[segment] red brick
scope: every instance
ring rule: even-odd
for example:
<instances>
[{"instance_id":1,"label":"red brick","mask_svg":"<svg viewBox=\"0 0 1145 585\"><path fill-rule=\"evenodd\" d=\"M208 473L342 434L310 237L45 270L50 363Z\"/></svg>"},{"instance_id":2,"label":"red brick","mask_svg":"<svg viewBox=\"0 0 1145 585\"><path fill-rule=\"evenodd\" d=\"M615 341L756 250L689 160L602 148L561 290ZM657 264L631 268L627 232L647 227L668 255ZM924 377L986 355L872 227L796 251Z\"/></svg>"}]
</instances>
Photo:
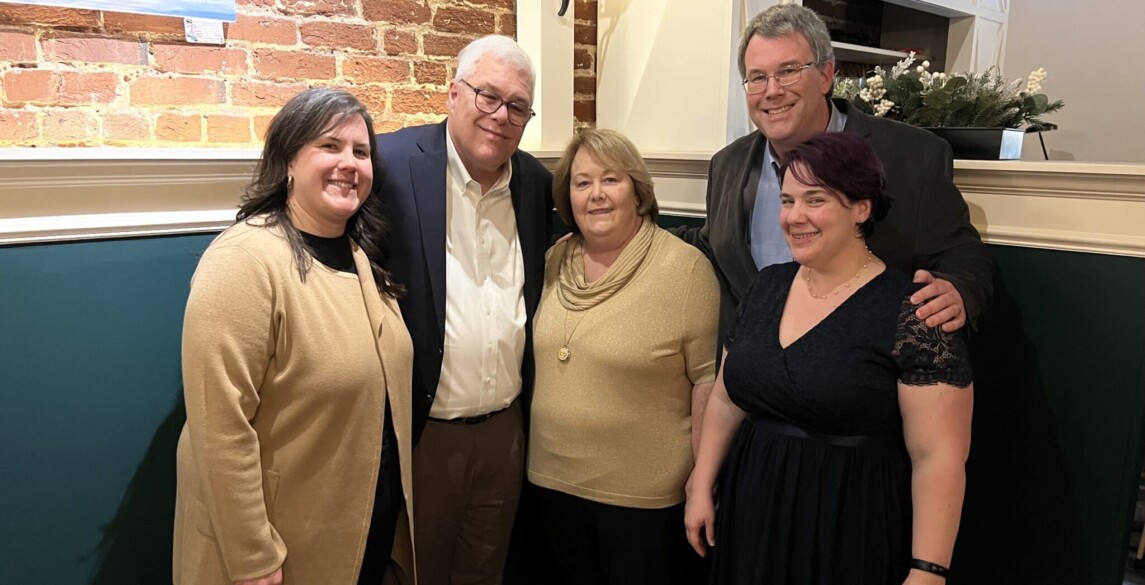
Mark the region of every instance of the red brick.
<instances>
[{"instance_id":1,"label":"red brick","mask_svg":"<svg viewBox=\"0 0 1145 585\"><path fill-rule=\"evenodd\" d=\"M0 55L6 61L14 63L28 63L37 61L35 35L26 33L18 32L0 31Z\"/></svg>"},{"instance_id":2,"label":"red brick","mask_svg":"<svg viewBox=\"0 0 1145 585\"><path fill-rule=\"evenodd\" d=\"M130 97L130 104L163 105L188 104L211 104L224 103L225 99L224 81L216 79L189 77L163 77L149 76L136 78L129 83Z\"/></svg>"},{"instance_id":3,"label":"red brick","mask_svg":"<svg viewBox=\"0 0 1145 585\"><path fill-rule=\"evenodd\" d=\"M422 84L445 85L449 82L447 66L443 63L431 62L414 62L414 78L417 83Z\"/></svg>"},{"instance_id":4,"label":"red brick","mask_svg":"<svg viewBox=\"0 0 1145 585\"><path fill-rule=\"evenodd\" d=\"M91 72L57 71L30 69L12 69L3 75L3 84L6 88L5 104L27 103L67 106L114 102L117 96L117 89L120 79L118 74L110 72Z\"/></svg>"},{"instance_id":5,"label":"red brick","mask_svg":"<svg viewBox=\"0 0 1145 585\"><path fill-rule=\"evenodd\" d=\"M342 75L347 79L357 83L390 83L410 81L410 66L408 61L384 58L360 57L347 57L342 64Z\"/></svg>"},{"instance_id":6,"label":"red brick","mask_svg":"<svg viewBox=\"0 0 1145 585\"><path fill-rule=\"evenodd\" d=\"M400 120L387 118L380 120L375 120L375 133L382 134L389 133L405 127L405 124Z\"/></svg>"},{"instance_id":7,"label":"red brick","mask_svg":"<svg viewBox=\"0 0 1145 585\"><path fill-rule=\"evenodd\" d=\"M578 24L574 24L574 43L582 45L590 45L595 47L597 43L597 28L595 24Z\"/></svg>"},{"instance_id":8,"label":"red brick","mask_svg":"<svg viewBox=\"0 0 1145 585\"><path fill-rule=\"evenodd\" d=\"M6 4L0 4L0 23L7 24L38 24L64 28L97 28L100 24L98 11L90 10Z\"/></svg>"},{"instance_id":9,"label":"red brick","mask_svg":"<svg viewBox=\"0 0 1145 585\"><path fill-rule=\"evenodd\" d=\"M112 12L103 12L103 19L104 29L109 32L124 33L141 33L156 34L168 37L185 35L184 19L180 17L161 16Z\"/></svg>"},{"instance_id":10,"label":"red brick","mask_svg":"<svg viewBox=\"0 0 1145 585\"><path fill-rule=\"evenodd\" d=\"M359 25L330 21L326 22L310 22L302 23L300 27L301 40L305 45L324 47L373 51L377 48L377 42L374 38L374 26Z\"/></svg>"},{"instance_id":11,"label":"red brick","mask_svg":"<svg viewBox=\"0 0 1145 585\"><path fill-rule=\"evenodd\" d=\"M236 6L248 6L266 8L273 8L275 4L275 0L236 0Z\"/></svg>"},{"instance_id":12,"label":"red brick","mask_svg":"<svg viewBox=\"0 0 1145 585\"><path fill-rule=\"evenodd\" d=\"M298 52L263 49L255 51L254 56L255 71L259 77L270 79L297 79L330 80L336 78L336 62L334 56Z\"/></svg>"},{"instance_id":13,"label":"red brick","mask_svg":"<svg viewBox=\"0 0 1145 585\"><path fill-rule=\"evenodd\" d=\"M44 141L49 144L65 146L70 145L85 145L94 141L98 135L98 122L95 116L88 111L72 109L73 110L47 110L43 112L42 124Z\"/></svg>"},{"instance_id":14,"label":"red brick","mask_svg":"<svg viewBox=\"0 0 1145 585\"><path fill-rule=\"evenodd\" d=\"M34 112L15 110L0 109L0 144L12 142L22 142L34 140L39 136L39 130Z\"/></svg>"},{"instance_id":15,"label":"red brick","mask_svg":"<svg viewBox=\"0 0 1145 585\"><path fill-rule=\"evenodd\" d=\"M425 24L431 21L431 11L424 1L416 0L362 0L363 17L367 20L388 23Z\"/></svg>"},{"instance_id":16,"label":"red brick","mask_svg":"<svg viewBox=\"0 0 1145 585\"><path fill-rule=\"evenodd\" d=\"M433 26L436 31L469 34L487 35L495 33L495 15L488 11L457 7L442 7L437 9L433 19Z\"/></svg>"},{"instance_id":17,"label":"red brick","mask_svg":"<svg viewBox=\"0 0 1145 585\"><path fill-rule=\"evenodd\" d=\"M283 84L259 82L240 82L232 85L232 92L231 103L236 106L264 108L280 108L292 97L308 87L304 84Z\"/></svg>"},{"instance_id":18,"label":"red brick","mask_svg":"<svg viewBox=\"0 0 1145 585\"><path fill-rule=\"evenodd\" d=\"M199 46L183 44L151 44L156 70L165 72L194 73L215 72L225 74L246 75L248 54L245 50L210 46Z\"/></svg>"},{"instance_id":19,"label":"red brick","mask_svg":"<svg viewBox=\"0 0 1145 585\"><path fill-rule=\"evenodd\" d=\"M259 43L286 45L293 45L297 43L298 37L298 28L295 19L278 18L262 15L247 15L239 13L236 22L228 24L226 31L226 40L241 40Z\"/></svg>"},{"instance_id":20,"label":"red brick","mask_svg":"<svg viewBox=\"0 0 1145 585\"><path fill-rule=\"evenodd\" d=\"M49 104L53 97L53 74L50 70L28 69L11 69L2 75L4 95L4 103L8 105L16 105L27 103Z\"/></svg>"},{"instance_id":21,"label":"red brick","mask_svg":"<svg viewBox=\"0 0 1145 585\"><path fill-rule=\"evenodd\" d=\"M399 30L389 29L382 32L383 49L386 54L391 55L413 55L418 53L418 39L414 34Z\"/></svg>"},{"instance_id":22,"label":"red brick","mask_svg":"<svg viewBox=\"0 0 1145 585\"><path fill-rule=\"evenodd\" d=\"M173 142L197 142L201 140L202 132L201 127L202 115L186 115L174 113L163 113L158 116L155 126L155 139Z\"/></svg>"},{"instance_id":23,"label":"red brick","mask_svg":"<svg viewBox=\"0 0 1145 585\"><path fill-rule=\"evenodd\" d=\"M147 56L145 43L137 40L121 40L109 38L89 37L61 37L43 41L44 56L46 60L57 61L71 61L147 65Z\"/></svg>"},{"instance_id":24,"label":"red brick","mask_svg":"<svg viewBox=\"0 0 1145 585\"><path fill-rule=\"evenodd\" d=\"M252 118L245 116L223 115L207 115L206 119L207 125L207 140L211 143L248 143L252 142L251 126Z\"/></svg>"},{"instance_id":25,"label":"red brick","mask_svg":"<svg viewBox=\"0 0 1145 585\"><path fill-rule=\"evenodd\" d=\"M425 113L446 114L446 91L399 89L395 89L392 96L391 105L391 111L395 113L420 114Z\"/></svg>"},{"instance_id":26,"label":"red brick","mask_svg":"<svg viewBox=\"0 0 1145 585\"><path fill-rule=\"evenodd\" d=\"M356 16L355 0L281 0L281 9L284 14L303 15L348 16Z\"/></svg>"},{"instance_id":27,"label":"red brick","mask_svg":"<svg viewBox=\"0 0 1145 585\"><path fill-rule=\"evenodd\" d=\"M474 39L470 37L445 36L434 34L427 34L424 38L424 48L426 56L433 56L454 57L468 44Z\"/></svg>"},{"instance_id":28,"label":"red brick","mask_svg":"<svg viewBox=\"0 0 1145 585\"><path fill-rule=\"evenodd\" d=\"M56 105L83 105L97 103L111 103L116 100L118 87L121 79L118 74L111 72L85 72L63 71L56 75L56 93L53 100Z\"/></svg>"},{"instance_id":29,"label":"red brick","mask_svg":"<svg viewBox=\"0 0 1145 585\"><path fill-rule=\"evenodd\" d=\"M596 120L596 108L595 99L590 100L575 100L573 109L574 111L574 117L577 121L585 123L594 123Z\"/></svg>"},{"instance_id":30,"label":"red brick","mask_svg":"<svg viewBox=\"0 0 1145 585\"><path fill-rule=\"evenodd\" d=\"M514 11L516 0L467 0L472 4L481 5L496 8L500 8ZM559 4L556 4L553 9L559 8Z\"/></svg>"},{"instance_id":31,"label":"red brick","mask_svg":"<svg viewBox=\"0 0 1145 585\"><path fill-rule=\"evenodd\" d=\"M593 60L593 56L589 49L582 48L574 48L574 69L579 70L594 70Z\"/></svg>"},{"instance_id":32,"label":"red brick","mask_svg":"<svg viewBox=\"0 0 1145 585\"><path fill-rule=\"evenodd\" d=\"M388 93L380 86L374 85L372 86L361 86L354 88L355 94L371 115L375 117L382 115L386 110ZM379 131L375 126L375 132Z\"/></svg>"},{"instance_id":33,"label":"red brick","mask_svg":"<svg viewBox=\"0 0 1145 585\"><path fill-rule=\"evenodd\" d=\"M128 113L104 112L102 116L102 135L105 140L116 141L145 141L150 139L150 122L146 114Z\"/></svg>"},{"instance_id":34,"label":"red brick","mask_svg":"<svg viewBox=\"0 0 1145 585\"><path fill-rule=\"evenodd\" d=\"M502 14L498 16L498 33L509 37L516 38L517 32L517 19L515 14L509 13L511 14Z\"/></svg>"},{"instance_id":35,"label":"red brick","mask_svg":"<svg viewBox=\"0 0 1145 585\"><path fill-rule=\"evenodd\" d=\"M574 94L586 94L595 95L596 89L596 80L595 76L574 76Z\"/></svg>"},{"instance_id":36,"label":"red brick","mask_svg":"<svg viewBox=\"0 0 1145 585\"><path fill-rule=\"evenodd\" d=\"M574 19L580 20L596 22L598 18L597 4L596 0L574 0L575 4L574 11Z\"/></svg>"},{"instance_id":37,"label":"red brick","mask_svg":"<svg viewBox=\"0 0 1145 585\"><path fill-rule=\"evenodd\" d=\"M254 117L253 123L255 135L258 141L262 141L264 140L273 116L269 115L260 115Z\"/></svg>"}]
</instances>

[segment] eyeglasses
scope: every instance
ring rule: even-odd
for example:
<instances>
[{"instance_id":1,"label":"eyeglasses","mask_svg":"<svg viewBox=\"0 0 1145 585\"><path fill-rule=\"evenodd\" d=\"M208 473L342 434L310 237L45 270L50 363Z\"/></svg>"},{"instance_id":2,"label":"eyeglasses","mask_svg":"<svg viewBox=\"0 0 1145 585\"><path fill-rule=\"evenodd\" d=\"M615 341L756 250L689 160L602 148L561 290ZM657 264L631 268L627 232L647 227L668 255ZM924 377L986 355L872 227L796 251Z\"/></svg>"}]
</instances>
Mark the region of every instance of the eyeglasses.
<instances>
[{"instance_id":1,"label":"eyeglasses","mask_svg":"<svg viewBox=\"0 0 1145 585\"><path fill-rule=\"evenodd\" d=\"M506 109L508 121L515 126L524 127L530 119L536 115L535 111L529 108L527 104L505 100L496 94L484 89L475 87L464 79L458 80L475 92L474 102L475 106L479 111L488 114L495 114L503 105Z\"/></svg>"},{"instance_id":2,"label":"eyeglasses","mask_svg":"<svg viewBox=\"0 0 1145 585\"><path fill-rule=\"evenodd\" d=\"M759 73L749 77L742 82L748 94L757 94L766 91L769 80L774 79L778 82L780 86L789 86L796 83L800 80L802 71L818 64L818 60L814 60L801 66L788 66L770 75Z\"/></svg>"}]
</instances>

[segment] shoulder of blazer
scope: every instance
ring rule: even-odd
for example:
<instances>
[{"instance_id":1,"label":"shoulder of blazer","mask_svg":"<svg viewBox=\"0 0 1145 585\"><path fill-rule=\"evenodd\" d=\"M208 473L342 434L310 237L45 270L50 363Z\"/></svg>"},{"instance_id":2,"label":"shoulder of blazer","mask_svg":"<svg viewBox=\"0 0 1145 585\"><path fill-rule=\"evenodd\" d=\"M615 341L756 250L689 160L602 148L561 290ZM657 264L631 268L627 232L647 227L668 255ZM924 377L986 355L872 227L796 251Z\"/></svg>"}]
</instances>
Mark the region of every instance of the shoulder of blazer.
<instances>
[{"instance_id":1,"label":"shoulder of blazer","mask_svg":"<svg viewBox=\"0 0 1145 585\"><path fill-rule=\"evenodd\" d=\"M550 171L537 159L532 155L524 151L518 150L512 155L511 160L514 169L514 173L521 172L529 179L533 181L547 182L551 183L552 175Z\"/></svg>"},{"instance_id":2,"label":"shoulder of blazer","mask_svg":"<svg viewBox=\"0 0 1145 585\"><path fill-rule=\"evenodd\" d=\"M380 153L384 159L391 159L395 157L408 156L421 152L428 153L445 150L445 121L439 123L407 127L391 132L377 135L376 140Z\"/></svg>"}]
</instances>

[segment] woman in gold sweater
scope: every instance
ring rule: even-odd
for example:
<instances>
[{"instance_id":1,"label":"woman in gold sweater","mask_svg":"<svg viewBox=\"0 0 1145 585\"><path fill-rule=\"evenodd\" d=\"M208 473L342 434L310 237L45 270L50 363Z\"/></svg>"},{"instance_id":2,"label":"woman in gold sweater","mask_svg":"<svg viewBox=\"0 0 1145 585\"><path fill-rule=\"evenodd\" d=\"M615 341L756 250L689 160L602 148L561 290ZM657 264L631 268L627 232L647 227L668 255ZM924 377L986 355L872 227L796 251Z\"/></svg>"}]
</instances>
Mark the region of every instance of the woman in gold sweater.
<instances>
[{"instance_id":1,"label":"woman in gold sweater","mask_svg":"<svg viewBox=\"0 0 1145 585\"><path fill-rule=\"evenodd\" d=\"M378 194L372 191L381 169L369 114L357 99L341 89L310 89L292 98L272 120L255 176L245 192L237 223L220 235L205 252L194 275L184 321L182 360L187 420L179 441L173 577L176 585L352 584L378 580L389 563L398 515L410 506L410 386L412 346L393 296L400 291L376 262L384 226Z\"/></svg>"},{"instance_id":2,"label":"woman in gold sweater","mask_svg":"<svg viewBox=\"0 0 1145 585\"><path fill-rule=\"evenodd\" d=\"M553 198L559 214L575 235L555 245L547 254L544 290L534 325L536 380L531 412L528 472L563 581L571 583L671 584L685 582L697 557L688 550L682 529L684 486L693 464L693 424L714 380L719 292L713 269L701 253L656 225L657 207L650 175L633 144L616 131L583 129L565 149L554 178Z\"/></svg>"}]
</instances>

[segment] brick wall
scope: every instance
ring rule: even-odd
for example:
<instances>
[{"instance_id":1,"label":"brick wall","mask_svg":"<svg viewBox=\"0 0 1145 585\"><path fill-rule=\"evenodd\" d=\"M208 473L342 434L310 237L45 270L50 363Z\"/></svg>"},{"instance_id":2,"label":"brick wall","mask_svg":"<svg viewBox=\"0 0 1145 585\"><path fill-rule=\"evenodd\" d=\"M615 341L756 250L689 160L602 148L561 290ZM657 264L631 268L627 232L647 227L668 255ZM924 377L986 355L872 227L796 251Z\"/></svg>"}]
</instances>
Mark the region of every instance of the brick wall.
<instances>
[{"instance_id":1,"label":"brick wall","mask_svg":"<svg viewBox=\"0 0 1145 585\"><path fill-rule=\"evenodd\" d=\"M185 44L182 19L0 3L0 146L256 146L272 116L289 97L308 86L345 86L369 106L379 132L442 119L453 60L458 50L472 39L490 32L516 36L515 0L238 0L238 20L225 26L226 46ZM577 114L585 121L596 118L589 79L595 50L577 38ZM595 46L595 2L577 1L578 35L589 29Z\"/></svg>"},{"instance_id":2,"label":"brick wall","mask_svg":"<svg viewBox=\"0 0 1145 585\"><path fill-rule=\"evenodd\" d=\"M574 43L574 110L575 126L594 126L596 121L596 60L597 38L597 0L575 0Z\"/></svg>"}]
</instances>

